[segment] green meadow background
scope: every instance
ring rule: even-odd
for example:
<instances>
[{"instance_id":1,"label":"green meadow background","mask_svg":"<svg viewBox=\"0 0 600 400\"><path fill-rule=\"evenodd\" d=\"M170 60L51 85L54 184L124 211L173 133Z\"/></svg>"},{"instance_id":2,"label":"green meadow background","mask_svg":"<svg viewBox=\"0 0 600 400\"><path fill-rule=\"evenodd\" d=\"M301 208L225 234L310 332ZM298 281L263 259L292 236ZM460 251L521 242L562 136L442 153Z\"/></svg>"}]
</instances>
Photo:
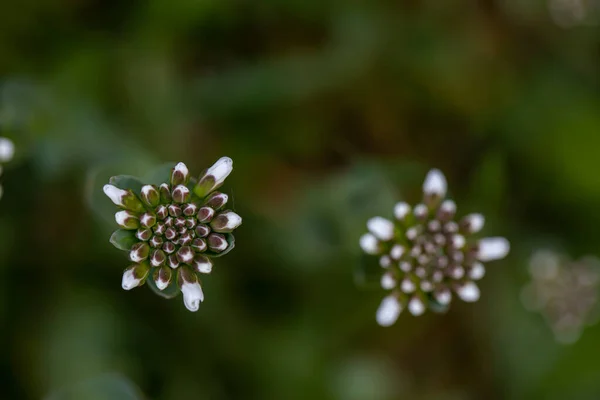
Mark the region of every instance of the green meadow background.
<instances>
[{"instance_id":1,"label":"green meadow background","mask_svg":"<svg viewBox=\"0 0 600 400\"><path fill-rule=\"evenodd\" d=\"M148 0L25 0L0 2L0 135L14 139L18 153L2 174L4 193L0 206L0 399L98 400L145 399L167 400L226 399L420 400L541 399L596 400L600 398L600 325L588 327L575 345L558 345L541 316L524 310L519 295L528 278L527 266L530 255L539 248L552 248L575 256L600 255L600 38L598 2L588 0L586 19L575 25L569 8L550 7L561 0L502 1L378 0ZM144 287L128 292L121 290L121 271L129 264L125 254L109 245L111 202L94 194L112 173L139 175L166 161L184 161L196 175L224 154L234 159L234 171L223 188L245 223L236 231L236 250L217 261L213 273L202 280L206 299L197 313L187 312L180 297L167 302ZM360 252L357 241L371 215L391 216L396 200L418 201L423 177L432 166L444 170L460 213L479 211L487 215L485 234L508 236L513 247L508 259L489 264L478 304L454 303L447 315L401 316L395 327L377 327L374 314L384 293L357 268Z\"/></svg>"}]
</instances>

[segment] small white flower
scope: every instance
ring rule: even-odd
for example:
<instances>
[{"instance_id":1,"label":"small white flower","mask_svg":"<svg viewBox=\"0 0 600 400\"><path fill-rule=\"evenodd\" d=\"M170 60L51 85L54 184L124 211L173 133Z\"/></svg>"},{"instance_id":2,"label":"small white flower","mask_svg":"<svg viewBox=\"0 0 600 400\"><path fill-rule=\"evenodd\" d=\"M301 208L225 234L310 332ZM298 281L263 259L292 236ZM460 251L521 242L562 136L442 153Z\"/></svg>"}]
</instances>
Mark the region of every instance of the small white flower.
<instances>
[{"instance_id":1,"label":"small white flower","mask_svg":"<svg viewBox=\"0 0 600 400\"><path fill-rule=\"evenodd\" d=\"M447 190L447 183L444 174L440 170L436 169L431 169L427 175L423 185L423 192L427 195L433 195L437 196L441 198L445 197Z\"/></svg>"},{"instance_id":2,"label":"small white flower","mask_svg":"<svg viewBox=\"0 0 600 400\"><path fill-rule=\"evenodd\" d=\"M365 253L373 255L378 253L379 251L379 243L377 239L373 234L369 233L368 233L361 236L360 241L360 246Z\"/></svg>"},{"instance_id":3,"label":"small white flower","mask_svg":"<svg viewBox=\"0 0 600 400\"><path fill-rule=\"evenodd\" d=\"M141 279L136 278L134 274L134 269L132 268L128 268L124 273L122 279L122 288L125 290L130 290L140 285L141 281Z\"/></svg>"},{"instance_id":4,"label":"small white flower","mask_svg":"<svg viewBox=\"0 0 600 400\"><path fill-rule=\"evenodd\" d=\"M475 262L477 263L474 263L469 273L469 277L473 280L479 280L483 278L485 274L485 268L483 264L479 262Z\"/></svg>"},{"instance_id":5,"label":"small white flower","mask_svg":"<svg viewBox=\"0 0 600 400\"><path fill-rule=\"evenodd\" d=\"M222 157L212 166L207 170L206 175L212 175L215 180L215 186L220 186L225 180L229 176L233 169L233 160L228 157Z\"/></svg>"},{"instance_id":6,"label":"small white flower","mask_svg":"<svg viewBox=\"0 0 600 400\"><path fill-rule=\"evenodd\" d=\"M0 137L0 162L7 162L11 160L13 158L14 154L14 144L10 139L2 137Z\"/></svg>"},{"instance_id":7,"label":"small white flower","mask_svg":"<svg viewBox=\"0 0 600 400\"><path fill-rule=\"evenodd\" d=\"M376 315L376 319L379 325L386 327L390 326L394 324L398 318L402 310L402 307L395 295L389 295L383 299L377 311Z\"/></svg>"},{"instance_id":8,"label":"small white flower","mask_svg":"<svg viewBox=\"0 0 600 400\"><path fill-rule=\"evenodd\" d=\"M452 237L452 242L453 246L457 249L461 249L465 246L466 242L466 240L464 236L459 234L457 234Z\"/></svg>"},{"instance_id":9,"label":"small white flower","mask_svg":"<svg viewBox=\"0 0 600 400\"><path fill-rule=\"evenodd\" d=\"M482 214L476 213L472 214L470 214L465 217L464 221L468 226L470 233L477 233L481 231L483 229L485 221L485 217Z\"/></svg>"},{"instance_id":10,"label":"small white flower","mask_svg":"<svg viewBox=\"0 0 600 400\"><path fill-rule=\"evenodd\" d=\"M105 193L115 205L123 207L124 206L123 199L128 193L127 191L120 189L113 185L107 184L103 187L104 194Z\"/></svg>"},{"instance_id":11,"label":"small white flower","mask_svg":"<svg viewBox=\"0 0 600 400\"><path fill-rule=\"evenodd\" d=\"M387 290L391 290L392 289L396 286L396 282L392 274L390 273L384 273L381 278L381 282L380 282L383 289Z\"/></svg>"},{"instance_id":12,"label":"small white flower","mask_svg":"<svg viewBox=\"0 0 600 400\"><path fill-rule=\"evenodd\" d=\"M480 297L480 292L478 287L475 283L471 282L467 282L457 290L457 293L462 300L466 302L476 302Z\"/></svg>"},{"instance_id":13,"label":"small white flower","mask_svg":"<svg viewBox=\"0 0 600 400\"><path fill-rule=\"evenodd\" d=\"M445 288L435 293L435 297L438 303L442 305L449 305L451 301L452 297L451 291L449 289Z\"/></svg>"},{"instance_id":14,"label":"small white flower","mask_svg":"<svg viewBox=\"0 0 600 400\"><path fill-rule=\"evenodd\" d=\"M388 268L391 266L392 262L391 258L389 256L385 255L381 257L379 261L381 267L384 268Z\"/></svg>"},{"instance_id":15,"label":"small white flower","mask_svg":"<svg viewBox=\"0 0 600 400\"><path fill-rule=\"evenodd\" d=\"M394 212L395 218L398 220L404 220L405 217L410 213L411 209L410 205L404 202L400 202L395 205Z\"/></svg>"},{"instance_id":16,"label":"small white flower","mask_svg":"<svg viewBox=\"0 0 600 400\"><path fill-rule=\"evenodd\" d=\"M407 278L405 278L401 283L401 290L405 293L410 294L408 293L412 293L416 290L416 286L415 284L411 279Z\"/></svg>"},{"instance_id":17,"label":"small white flower","mask_svg":"<svg viewBox=\"0 0 600 400\"><path fill-rule=\"evenodd\" d=\"M506 257L510 250L510 243L505 238L501 237L494 237L490 238L484 238L479 241L477 257L480 261L489 261L498 260Z\"/></svg>"},{"instance_id":18,"label":"small white flower","mask_svg":"<svg viewBox=\"0 0 600 400\"><path fill-rule=\"evenodd\" d=\"M185 306L190 311L194 312L198 310L200 302L203 302L204 296L201 286L198 282L190 283L184 282L181 287L182 292Z\"/></svg>"},{"instance_id":19,"label":"small white flower","mask_svg":"<svg viewBox=\"0 0 600 400\"><path fill-rule=\"evenodd\" d=\"M425 311L425 305L421 299L415 296L409 301L408 305L408 309L410 313L414 316L418 316L422 315Z\"/></svg>"},{"instance_id":20,"label":"small white flower","mask_svg":"<svg viewBox=\"0 0 600 400\"><path fill-rule=\"evenodd\" d=\"M405 251L404 247L398 244L396 245L394 245L390 251L390 255L393 259L398 260L401 258Z\"/></svg>"},{"instance_id":21,"label":"small white flower","mask_svg":"<svg viewBox=\"0 0 600 400\"><path fill-rule=\"evenodd\" d=\"M367 227L369 231L379 239L385 241L391 240L394 236L394 224L390 221L384 218L380 217L372 217L367 223Z\"/></svg>"}]
</instances>

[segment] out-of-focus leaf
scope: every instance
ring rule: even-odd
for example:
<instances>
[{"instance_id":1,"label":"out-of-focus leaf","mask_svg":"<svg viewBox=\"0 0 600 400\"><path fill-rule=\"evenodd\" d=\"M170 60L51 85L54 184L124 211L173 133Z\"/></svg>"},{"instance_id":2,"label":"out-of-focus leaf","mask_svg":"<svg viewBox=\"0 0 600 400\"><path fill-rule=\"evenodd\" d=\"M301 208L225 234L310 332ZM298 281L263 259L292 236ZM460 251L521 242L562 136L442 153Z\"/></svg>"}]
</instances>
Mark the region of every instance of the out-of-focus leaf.
<instances>
[{"instance_id":1,"label":"out-of-focus leaf","mask_svg":"<svg viewBox=\"0 0 600 400\"><path fill-rule=\"evenodd\" d=\"M175 162L167 162L156 167L146 174L144 175L142 180L144 184L148 184L159 185L163 183L169 183L172 169L174 168Z\"/></svg>"},{"instance_id":2,"label":"out-of-focus leaf","mask_svg":"<svg viewBox=\"0 0 600 400\"><path fill-rule=\"evenodd\" d=\"M380 282L382 274L382 268L379 264L378 257L366 254L361 254L358 258L354 272L354 280L357 286L367 289L380 288Z\"/></svg>"},{"instance_id":3,"label":"out-of-focus leaf","mask_svg":"<svg viewBox=\"0 0 600 400\"><path fill-rule=\"evenodd\" d=\"M109 183L121 189L126 190L131 189L135 194L139 195L141 193L141 189L144 184L139 178L133 176L127 175L118 175L110 178Z\"/></svg>"},{"instance_id":4,"label":"out-of-focus leaf","mask_svg":"<svg viewBox=\"0 0 600 400\"><path fill-rule=\"evenodd\" d=\"M135 236L135 232L136 231L132 230L119 229L114 232L110 238L110 243L114 245L118 249L126 251L129 251L133 245L138 241Z\"/></svg>"},{"instance_id":5,"label":"out-of-focus leaf","mask_svg":"<svg viewBox=\"0 0 600 400\"><path fill-rule=\"evenodd\" d=\"M65 389L60 390L48 396L45 400L142 400L144 397L140 390L128 379L119 375L108 375L90 379Z\"/></svg>"}]
</instances>

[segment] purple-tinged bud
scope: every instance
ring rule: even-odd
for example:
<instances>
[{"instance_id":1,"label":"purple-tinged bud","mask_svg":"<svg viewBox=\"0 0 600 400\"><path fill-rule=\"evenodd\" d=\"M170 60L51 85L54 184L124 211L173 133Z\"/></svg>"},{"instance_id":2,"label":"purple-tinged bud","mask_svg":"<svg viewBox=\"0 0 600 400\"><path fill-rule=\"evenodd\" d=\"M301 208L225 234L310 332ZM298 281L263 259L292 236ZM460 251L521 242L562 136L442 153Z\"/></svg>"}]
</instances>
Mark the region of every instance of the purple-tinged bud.
<instances>
[{"instance_id":1,"label":"purple-tinged bud","mask_svg":"<svg viewBox=\"0 0 600 400\"><path fill-rule=\"evenodd\" d=\"M189 180L189 171L187 167L184 163L180 162L173 168L170 181L172 186L183 185L187 184Z\"/></svg>"},{"instance_id":2,"label":"purple-tinged bud","mask_svg":"<svg viewBox=\"0 0 600 400\"><path fill-rule=\"evenodd\" d=\"M171 242L165 242L162 249L166 252L164 253L170 254L174 253L176 249L175 245Z\"/></svg>"},{"instance_id":3,"label":"purple-tinged bud","mask_svg":"<svg viewBox=\"0 0 600 400\"><path fill-rule=\"evenodd\" d=\"M122 288L125 290L130 290L134 288L142 285L145 281L150 269L147 263L143 263L141 264L136 264L129 267L125 270L122 279Z\"/></svg>"},{"instance_id":4,"label":"purple-tinged bud","mask_svg":"<svg viewBox=\"0 0 600 400\"><path fill-rule=\"evenodd\" d=\"M173 228L167 228L165 232L165 238L168 240L174 240L178 235L177 231Z\"/></svg>"},{"instance_id":5,"label":"purple-tinged bud","mask_svg":"<svg viewBox=\"0 0 600 400\"><path fill-rule=\"evenodd\" d=\"M212 270L212 263L210 259L209 258L199 254L197 254L194 258L192 266L194 270L195 271L201 273L207 274L211 272Z\"/></svg>"},{"instance_id":6,"label":"purple-tinged bud","mask_svg":"<svg viewBox=\"0 0 600 400\"><path fill-rule=\"evenodd\" d=\"M429 213L429 210L426 205L422 204L419 204L414 207L413 213L415 217L418 221L424 222L427 218Z\"/></svg>"},{"instance_id":7,"label":"purple-tinged bud","mask_svg":"<svg viewBox=\"0 0 600 400\"><path fill-rule=\"evenodd\" d=\"M178 217L182 215L182 211L180 207L176 205L172 204L168 206L169 215L172 217Z\"/></svg>"},{"instance_id":8,"label":"purple-tinged bud","mask_svg":"<svg viewBox=\"0 0 600 400\"><path fill-rule=\"evenodd\" d=\"M197 221L195 218L191 217L187 219L186 218L186 222L185 226L189 229L193 229L196 226L197 222Z\"/></svg>"},{"instance_id":9,"label":"purple-tinged bud","mask_svg":"<svg viewBox=\"0 0 600 400\"><path fill-rule=\"evenodd\" d=\"M207 207L203 207L199 209L197 217L198 222L202 223L206 223L211 221L214 216L215 212L213 208Z\"/></svg>"},{"instance_id":10,"label":"purple-tinged bud","mask_svg":"<svg viewBox=\"0 0 600 400\"><path fill-rule=\"evenodd\" d=\"M466 216L462 219L460 223L460 227L462 231L469 234L473 234L477 233L481 231L485 223L485 219L482 214L474 213L475 214L470 214Z\"/></svg>"},{"instance_id":11,"label":"purple-tinged bud","mask_svg":"<svg viewBox=\"0 0 600 400\"><path fill-rule=\"evenodd\" d=\"M186 216L190 217L195 215L199 207L192 203L188 203L190 204L186 204L183 208L183 214Z\"/></svg>"},{"instance_id":12,"label":"purple-tinged bud","mask_svg":"<svg viewBox=\"0 0 600 400\"><path fill-rule=\"evenodd\" d=\"M228 157L223 157L207 170L199 180L198 184L194 188L194 192L198 197L203 198L221 186L227 177L232 172L233 166L233 161Z\"/></svg>"},{"instance_id":13,"label":"purple-tinged bud","mask_svg":"<svg viewBox=\"0 0 600 400\"><path fill-rule=\"evenodd\" d=\"M165 226L168 227L173 227L174 221L174 219L173 218L169 216L164 221Z\"/></svg>"},{"instance_id":14,"label":"purple-tinged bud","mask_svg":"<svg viewBox=\"0 0 600 400\"><path fill-rule=\"evenodd\" d=\"M164 183L159 186L159 190L161 203L166 204L171 202L172 198L170 190L169 185L165 183Z\"/></svg>"},{"instance_id":15,"label":"purple-tinged bud","mask_svg":"<svg viewBox=\"0 0 600 400\"><path fill-rule=\"evenodd\" d=\"M239 215L232 211L227 211L216 215L210 224L212 229L216 232L223 233L230 233L242 224L242 219Z\"/></svg>"},{"instance_id":16,"label":"purple-tinged bud","mask_svg":"<svg viewBox=\"0 0 600 400\"><path fill-rule=\"evenodd\" d=\"M133 245L129 254L130 258L130 260L134 262L139 263L147 259L150 251L150 248L148 244L144 242L140 243L137 243Z\"/></svg>"},{"instance_id":17,"label":"purple-tinged bud","mask_svg":"<svg viewBox=\"0 0 600 400\"><path fill-rule=\"evenodd\" d=\"M154 233L159 236L161 236L165 233L166 229L166 225L163 223L158 222L153 228Z\"/></svg>"},{"instance_id":18,"label":"purple-tinged bud","mask_svg":"<svg viewBox=\"0 0 600 400\"><path fill-rule=\"evenodd\" d=\"M207 247L206 241L200 238L195 238L197 239L194 239L191 246L195 252L201 252L199 253L206 251Z\"/></svg>"},{"instance_id":19,"label":"purple-tinged bud","mask_svg":"<svg viewBox=\"0 0 600 400\"><path fill-rule=\"evenodd\" d=\"M173 189L172 194L173 201L180 204L185 203L189 200L191 196L190 191L186 186L182 185L179 185Z\"/></svg>"},{"instance_id":20,"label":"purple-tinged bud","mask_svg":"<svg viewBox=\"0 0 600 400\"><path fill-rule=\"evenodd\" d=\"M140 222L137 215L129 211L124 210L119 212L115 213L115 219L117 223L121 228L131 230L139 228Z\"/></svg>"},{"instance_id":21,"label":"purple-tinged bud","mask_svg":"<svg viewBox=\"0 0 600 400\"><path fill-rule=\"evenodd\" d=\"M152 236L152 230L147 228L140 228L136 233L136 238L144 242L148 241Z\"/></svg>"},{"instance_id":22,"label":"purple-tinged bud","mask_svg":"<svg viewBox=\"0 0 600 400\"><path fill-rule=\"evenodd\" d=\"M179 245L183 246L187 246L191 244L192 244L193 238L192 233L188 232L187 232L183 234L182 234L179 239Z\"/></svg>"},{"instance_id":23,"label":"purple-tinged bud","mask_svg":"<svg viewBox=\"0 0 600 400\"><path fill-rule=\"evenodd\" d=\"M157 221L156 217L152 214L148 213L143 213L140 218L140 222L143 227L149 228L153 227L156 223Z\"/></svg>"},{"instance_id":24,"label":"purple-tinged bud","mask_svg":"<svg viewBox=\"0 0 600 400\"><path fill-rule=\"evenodd\" d=\"M166 206L165 205L161 205L156 208L156 213L157 217L159 220L163 220L168 217L168 210Z\"/></svg>"},{"instance_id":25,"label":"purple-tinged bud","mask_svg":"<svg viewBox=\"0 0 600 400\"><path fill-rule=\"evenodd\" d=\"M153 278L157 288L162 291L168 287L172 279L172 270L168 268L163 266L163 267L156 269L153 275Z\"/></svg>"},{"instance_id":26,"label":"purple-tinged bud","mask_svg":"<svg viewBox=\"0 0 600 400\"><path fill-rule=\"evenodd\" d=\"M220 209L227 203L228 199L228 195L220 192L212 192L207 198L205 202L205 205L215 210L219 210Z\"/></svg>"},{"instance_id":27,"label":"purple-tinged bud","mask_svg":"<svg viewBox=\"0 0 600 400\"><path fill-rule=\"evenodd\" d=\"M457 208L455 202L451 200L444 200L440 206L437 213L437 219L442 222L446 222L450 221L455 217Z\"/></svg>"},{"instance_id":28,"label":"purple-tinged bud","mask_svg":"<svg viewBox=\"0 0 600 400\"><path fill-rule=\"evenodd\" d=\"M198 310L200 302L204 300L204 295L196 274L192 271L185 267L178 269L177 281L183 295L184 303L187 309L194 312Z\"/></svg>"},{"instance_id":29,"label":"purple-tinged bud","mask_svg":"<svg viewBox=\"0 0 600 400\"><path fill-rule=\"evenodd\" d=\"M176 255L174 254L172 254L167 257L167 263L170 268L175 269L179 267L180 263Z\"/></svg>"},{"instance_id":30,"label":"purple-tinged bud","mask_svg":"<svg viewBox=\"0 0 600 400\"><path fill-rule=\"evenodd\" d=\"M161 236L154 236L150 239L149 243L151 247L155 248L159 248L163 245L164 241Z\"/></svg>"},{"instance_id":31,"label":"purple-tinged bud","mask_svg":"<svg viewBox=\"0 0 600 400\"><path fill-rule=\"evenodd\" d=\"M205 225L197 225L195 229L196 236L199 237L203 238L208 236L209 235L211 231L209 226Z\"/></svg>"},{"instance_id":32,"label":"purple-tinged bud","mask_svg":"<svg viewBox=\"0 0 600 400\"><path fill-rule=\"evenodd\" d=\"M219 253L227 249L228 245L228 243L224 235L216 233L211 233L208 237L208 246L211 251Z\"/></svg>"},{"instance_id":33,"label":"purple-tinged bud","mask_svg":"<svg viewBox=\"0 0 600 400\"><path fill-rule=\"evenodd\" d=\"M194 256L194 252L192 250L189 246L183 246L178 250L176 254L178 259L181 263L190 264L193 260Z\"/></svg>"},{"instance_id":34,"label":"purple-tinged bud","mask_svg":"<svg viewBox=\"0 0 600 400\"><path fill-rule=\"evenodd\" d=\"M144 185L141 190L141 197L145 204L151 207L157 207L160 202L160 194L156 186L152 185Z\"/></svg>"},{"instance_id":35,"label":"purple-tinged bud","mask_svg":"<svg viewBox=\"0 0 600 400\"><path fill-rule=\"evenodd\" d=\"M110 199L114 204L127 210L139 213L143 212L145 210L143 204L131 190L126 190L120 189L113 185L108 184L103 187L104 192Z\"/></svg>"},{"instance_id":36,"label":"purple-tinged bud","mask_svg":"<svg viewBox=\"0 0 600 400\"><path fill-rule=\"evenodd\" d=\"M154 267L158 267L164 264L166 260L166 256L165 253L161 250L154 250L151 255L150 260L150 264Z\"/></svg>"},{"instance_id":37,"label":"purple-tinged bud","mask_svg":"<svg viewBox=\"0 0 600 400\"><path fill-rule=\"evenodd\" d=\"M423 185L423 190L425 203L429 206L434 207L438 204L440 200L446 196L447 188L447 183L446 179L444 175L440 170L436 169L431 169L427 175Z\"/></svg>"},{"instance_id":38,"label":"purple-tinged bud","mask_svg":"<svg viewBox=\"0 0 600 400\"><path fill-rule=\"evenodd\" d=\"M176 217L174 221L174 225L176 228L180 228L185 227L186 223L186 220L182 217Z\"/></svg>"},{"instance_id":39,"label":"purple-tinged bud","mask_svg":"<svg viewBox=\"0 0 600 400\"><path fill-rule=\"evenodd\" d=\"M177 228L176 229L179 235L183 235L187 233L188 229L184 226L181 227Z\"/></svg>"}]
</instances>

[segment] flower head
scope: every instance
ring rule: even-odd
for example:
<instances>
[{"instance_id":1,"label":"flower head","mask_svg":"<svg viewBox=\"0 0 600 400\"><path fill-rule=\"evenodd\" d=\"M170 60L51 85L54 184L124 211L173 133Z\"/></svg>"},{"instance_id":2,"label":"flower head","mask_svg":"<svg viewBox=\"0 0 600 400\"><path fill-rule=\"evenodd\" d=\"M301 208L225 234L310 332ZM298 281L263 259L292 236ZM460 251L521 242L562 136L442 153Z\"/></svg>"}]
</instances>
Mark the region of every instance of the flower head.
<instances>
[{"instance_id":1,"label":"flower head","mask_svg":"<svg viewBox=\"0 0 600 400\"><path fill-rule=\"evenodd\" d=\"M11 161L14 155L15 150L14 147L14 143L9 139L4 137L0 137L0 163L5 163ZM0 186L0 197L2 197L3 191L2 186ZM0 165L0 175L2 171L2 167Z\"/></svg>"},{"instance_id":2,"label":"flower head","mask_svg":"<svg viewBox=\"0 0 600 400\"><path fill-rule=\"evenodd\" d=\"M557 341L564 343L574 343L580 336L582 331L586 325L591 325L597 321L598 307L598 292L600 288L600 260L593 257L586 257L574 262L567 257L548 250L539 250L532 256L529 265L531 281L522 291L522 299L526 307L532 311L540 312L550 326Z\"/></svg>"},{"instance_id":3,"label":"flower head","mask_svg":"<svg viewBox=\"0 0 600 400\"><path fill-rule=\"evenodd\" d=\"M395 205L393 221L379 216L372 218L367 222L368 232L360 238L359 243L364 252L377 257L383 270L381 285L383 289L390 292L383 300L376 315L377 322L384 327L394 324L402 310L406 309L415 316L422 315L427 309L440 310L448 307L454 294L465 302L476 302L481 295L476 282L485 275L484 262L502 259L508 254L510 246L507 240L499 237L478 239L477 235L483 228L485 220L481 214L469 214L460 219L456 219L457 207L452 200L446 199L447 185L445 177L439 170L433 169L428 174L423 185L423 201L413 207L403 201Z\"/></svg>"},{"instance_id":4,"label":"flower head","mask_svg":"<svg viewBox=\"0 0 600 400\"><path fill-rule=\"evenodd\" d=\"M204 298L198 275L212 272L212 259L223 255L234 247L233 231L242 224L242 217L230 210L222 210L228 199L227 195L215 191L223 182L232 169L232 160L225 156L197 180L191 177L185 164L179 163L172 169L169 181L159 185L140 185L139 190L133 190L118 184L117 177L111 179L111 183L104 186L104 193L120 209L115 215L115 220L120 229L115 232L111 240L118 248L127 251L132 265L125 270L122 280L122 289L129 290L144 284L150 278L153 286L160 291L182 292L185 305L191 311L197 311Z\"/></svg>"}]
</instances>

